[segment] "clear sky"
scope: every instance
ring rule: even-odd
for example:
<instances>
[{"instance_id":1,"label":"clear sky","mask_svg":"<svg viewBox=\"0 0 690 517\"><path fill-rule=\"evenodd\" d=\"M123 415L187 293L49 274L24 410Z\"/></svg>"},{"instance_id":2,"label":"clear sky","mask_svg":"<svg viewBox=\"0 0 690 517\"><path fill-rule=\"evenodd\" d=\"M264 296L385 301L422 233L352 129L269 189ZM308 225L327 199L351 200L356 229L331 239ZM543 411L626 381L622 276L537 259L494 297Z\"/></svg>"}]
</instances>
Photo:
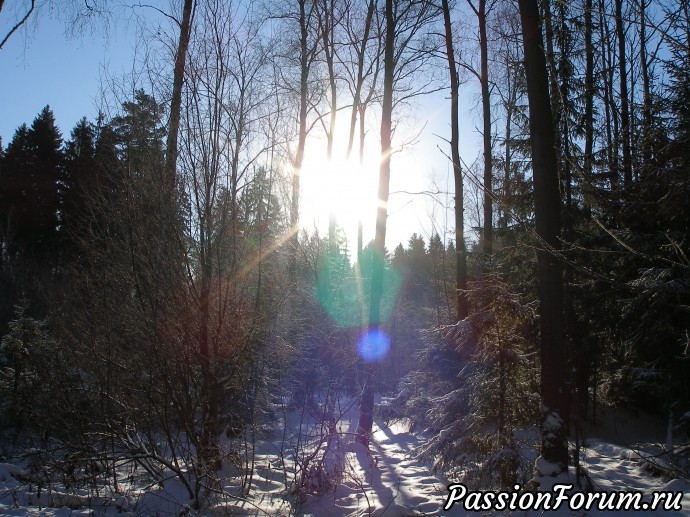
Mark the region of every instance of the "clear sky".
<instances>
[{"instance_id":1,"label":"clear sky","mask_svg":"<svg viewBox=\"0 0 690 517\"><path fill-rule=\"evenodd\" d=\"M81 116L95 121L98 109L102 81L110 77L119 77L131 70L135 44L135 29L132 23L111 24L108 31L96 29L75 37L67 37L65 23L50 13L44 13L26 30L15 33L0 52L0 135L6 148L18 125L29 124L45 105L50 105L65 140ZM433 227L452 239L453 225L452 216L428 196L403 193L447 189L451 194L439 196L441 201L453 207L453 183L448 162L439 150L439 146L448 154L447 144L436 135L441 134L449 138L449 102L442 93L424 101L418 112L420 126L426 124L417 144L403 153L394 156L393 163L387 246L391 251L400 242L406 244L411 233L416 232L428 237ZM472 115L466 113L462 116L461 153L466 162L473 162L481 145ZM313 212L308 205L300 210L305 217L302 223L308 229L314 229ZM365 243L373 237L373 213L370 222L365 221ZM356 225L350 224L347 232L351 250L355 245ZM466 105L472 105L477 100L467 88L463 94ZM0 31L6 31L8 19L4 11L0 19ZM327 217L318 224L322 233L327 226ZM302 201L312 204L307 194Z\"/></svg>"},{"instance_id":2,"label":"clear sky","mask_svg":"<svg viewBox=\"0 0 690 517\"><path fill-rule=\"evenodd\" d=\"M23 123L30 123L45 105L49 105L55 114L57 123L66 139L78 120L84 115L93 120L98 112L97 106L101 78L107 69L111 75L122 74L131 64L133 52L133 37L125 27L111 27L107 39L102 32L95 31L73 37L66 37L65 23L44 12L27 30L15 33L0 52L0 135L6 147L17 127ZM8 19L4 12L0 19L0 30L6 29Z\"/></svg>"}]
</instances>

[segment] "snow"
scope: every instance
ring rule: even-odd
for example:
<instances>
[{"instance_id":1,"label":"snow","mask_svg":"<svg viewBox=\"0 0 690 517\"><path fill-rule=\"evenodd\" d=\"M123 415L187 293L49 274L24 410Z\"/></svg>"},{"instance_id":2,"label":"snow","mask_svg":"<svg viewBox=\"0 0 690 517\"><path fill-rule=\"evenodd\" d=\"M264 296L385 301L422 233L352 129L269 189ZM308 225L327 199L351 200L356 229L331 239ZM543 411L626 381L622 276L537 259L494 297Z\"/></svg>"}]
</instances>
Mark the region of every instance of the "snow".
<instances>
[{"instance_id":1,"label":"snow","mask_svg":"<svg viewBox=\"0 0 690 517\"><path fill-rule=\"evenodd\" d=\"M7 463L0 463L0 482L5 482L10 481L13 479L20 479L26 475L24 471L19 467L15 465Z\"/></svg>"},{"instance_id":2,"label":"snow","mask_svg":"<svg viewBox=\"0 0 690 517\"><path fill-rule=\"evenodd\" d=\"M543 476L553 477L561 471L561 467L558 465L550 462L541 456L540 455L537 459L535 464L537 472L538 472Z\"/></svg>"},{"instance_id":3,"label":"snow","mask_svg":"<svg viewBox=\"0 0 690 517\"><path fill-rule=\"evenodd\" d=\"M353 444L345 457L345 474L343 483L337 487L332 497L314 498L303 505L304 515L341 517L367 515L426 515L439 512L445 501L448 481L431 472L430 466L419 464L414 457L414 451L421 443L419 438L405 430L402 423L385 426L379 424L374 427L372 450L367 450L360 444ZM462 513L448 513L445 515L462 515Z\"/></svg>"},{"instance_id":4,"label":"snow","mask_svg":"<svg viewBox=\"0 0 690 517\"><path fill-rule=\"evenodd\" d=\"M557 414L552 412L548 415L543 424L543 428L546 430L556 430L560 429L563 425L561 418Z\"/></svg>"},{"instance_id":5,"label":"snow","mask_svg":"<svg viewBox=\"0 0 690 517\"><path fill-rule=\"evenodd\" d=\"M173 478L151 485L144 482L143 478L130 475L120 483L118 493L109 492L105 486L97 491L68 491L58 485L40 490L26 482L26 468L19 460L0 463L0 515L27 516L42 515L58 517L96 515L166 516L203 515L296 515L308 517L420 516L427 515L454 517L480 514L464 511L462 501L443 511L449 492L449 481L418 459L417 453L429 437L409 431L409 422L399 419L389 423L377 419L369 449L353 440L358 417L356 404L346 401L336 422L322 471L315 467L309 472L315 476L321 472L325 480L336 481L322 494L307 491L300 499L294 494L295 480L300 474L299 462L288 451L281 460L280 450L291 451L292 443L278 444L275 437L288 436L291 441L300 433L303 439L316 428L316 421L306 419L295 411L287 415L284 422L278 422L274 438L257 443L250 494L243 497L237 469L228 463L219 474L222 492L207 510L195 512L181 483ZM601 425L602 437L588 438L580 453L581 463L587 472L595 491L615 492L623 490L638 490L644 494L644 501L651 501L654 491L683 492L681 516L690 517L690 481L660 475L665 464L659 461L661 445L650 440L626 444L617 443L608 436L612 427ZM561 508L551 515L623 515L631 513L623 510L606 512L595 509L575 512ZM575 476L571 470L569 477L553 478L553 484L572 483ZM521 511L513 514L524 516L541 515L540 511ZM649 515L666 515L665 509L643 512ZM509 511L493 511L481 515L510 515ZM640 437L645 437L652 427L642 425ZM314 446L325 447L325 442L316 440ZM633 436L633 430L626 426L627 437ZM662 422L655 433L664 432ZM541 464L540 470L545 471L549 465Z\"/></svg>"}]
</instances>

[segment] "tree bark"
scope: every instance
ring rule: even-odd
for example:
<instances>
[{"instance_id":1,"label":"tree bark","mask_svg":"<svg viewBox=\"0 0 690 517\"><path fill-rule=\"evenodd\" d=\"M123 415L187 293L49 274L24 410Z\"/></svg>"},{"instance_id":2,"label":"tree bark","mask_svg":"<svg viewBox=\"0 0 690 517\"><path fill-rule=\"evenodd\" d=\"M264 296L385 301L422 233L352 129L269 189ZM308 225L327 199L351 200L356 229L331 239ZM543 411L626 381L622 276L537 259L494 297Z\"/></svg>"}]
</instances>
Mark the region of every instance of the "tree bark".
<instances>
[{"instance_id":1,"label":"tree bark","mask_svg":"<svg viewBox=\"0 0 690 517\"><path fill-rule=\"evenodd\" d=\"M616 34L617 34L619 50L619 76L620 80L621 116L622 160L623 176L624 184L627 188L632 182L632 161L630 143L630 126L627 67L626 50L626 40L622 14L622 0L615 0L615 6Z\"/></svg>"},{"instance_id":2,"label":"tree bark","mask_svg":"<svg viewBox=\"0 0 690 517\"><path fill-rule=\"evenodd\" d=\"M308 89L309 62L308 35L308 26L306 6L306 0L299 0L300 50L300 88L298 144L293 163L290 221L293 234L291 238L290 270L294 280L297 269L297 259L299 240L299 220L300 178L304 157L307 133Z\"/></svg>"},{"instance_id":3,"label":"tree bark","mask_svg":"<svg viewBox=\"0 0 690 517\"><path fill-rule=\"evenodd\" d=\"M486 255L492 254L493 226L493 168L491 133L491 107L488 72L488 45L486 0L479 0L478 16L480 40L481 69L481 90L483 114L483 141L484 163L484 217L483 250Z\"/></svg>"},{"instance_id":4,"label":"tree bark","mask_svg":"<svg viewBox=\"0 0 690 517\"><path fill-rule=\"evenodd\" d=\"M584 31L585 41L585 57L586 61L585 68L585 132L584 165L583 171L586 182L591 179L593 164L594 123L593 118L594 90L594 54L592 41L593 31L592 14L593 4L593 0L586 0L585 5ZM585 199L586 206L590 205L585 197Z\"/></svg>"},{"instance_id":5,"label":"tree bark","mask_svg":"<svg viewBox=\"0 0 690 517\"><path fill-rule=\"evenodd\" d=\"M365 74L364 70L367 45L369 41L374 17L376 4L373 0L369 0L364 23L364 30L362 38L357 49L357 73L355 81L355 90L353 96L353 102L351 110L346 159L350 158L354 144L354 139L357 122L359 116L359 161L360 169L363 169L364 157L365 125L364 120L366 109L373 96L379 71L379 65L378 52L374 66ZM358 220L357 231L357 261L361 266L361 257L363 246L363 223L360 215ZM366 97L362 98L362 90L365 78L373 74L372 84ZM350 40L351 45L357 45L356 41ZM380 50L380 38L378 44Z\"/></svg>"},{"instance_id":6,"label":"tree bark","mask_svg":"<svg viewBox=\"0 0 690 517\"><path fill-rule=\"evenodd\" d=\"M604 94L603 98L606 118L607 152L607 158L609 174L610 188L612 192L618 191L619 181L619 169L618 150L617 150L620 134L618 123L617 108L614 101L614 54L611 49L611 37L607 20L608 16L605 5L604 0L599 0L599 13L600 41L607 46L602 51L602 61Z\"/></svg>"},{"instance_id":7,"label":"tree bark","mask_svg":"<svg viewBox=\"0 0 690 517\"><path fill-rule=\"evenodd\" d=\"M386 29L384 63L384 75L381 128L381 160L379 173L378 202L375 233L368 328L368 332L376 331L379 326L380 308L383 286L383 276L385 261L385 241L387 221L387 207L389 196L392 122L395 45L395 19L393 13L393 0L386 0L385 10L386 22ZM375 365L371 365L368 369L366 384L362 396L357 434L358 440L365 444L369 443L373 425L374 393L373 383L376 369Z\"/></svg>"},{"instance_id":8,"label":"tree bark","mask_svg":"<svg viewBox=\"0 0 690 517\"><path fill-rule=\"evenodd\" d=\"M329 102L329 119L328 130L326 131L327 141L327 157L328 171L332 171L332 163L333 145L335 132L337 109L337 88L334 62L335 56L335 26L336 20L334 11L335 7L333 0L320 0L321 12L319 13L321 38L325 58L327 67L330 97ZM333 251L336 246L336 216L332 211L329 215L328 237L329 247Z\"/></svg>"},{"instance_id":9,"label":"tree bark","mask_svg":"<svg viewBox=\"0 0 690 517\"><path fill-rule=\"evenodd\" d=\"M647 0L639 0L640 12L640 69L642 77L643 87L643 120L642 133L643 169L649 167L652 161L652 121L651 98L649 71L649 65L647 56L646 13Z\"/></svg>"},{"instance_id":10,"label":"tree bark","mask_svg":"<svg viewBox=\"0 0 690 517\"><path fill-rule=\"evenodd\" d=\"M442 6L445 30L446 53L450 78L451 108L451 157L453 168L455 191L455 225L456 247L456 279L457 317L458 321L464 320L468 314L468 305L465 293L467 286L467 270L464 231L464 201L463 180L459 150L459 116L458 112L459 90L459 82L452 38L452 27L448 0L442 0Z\"/></svg>"},{"instance_id":11,"label":"tree bark","mask_svg":"<svg viewBox=\"0 0 690 517\"><path fill-rule=\"evenodd\" d=\"M549 92L549 82L542 40L537 0L518 0L521 18L530 121L530 135L534 188L536 230L540 241L537 252L540 308L541 351L542 433L541 456L537 461L537 478L556 475L567 471L568 455L566 429L564 421L567 411L566 405L565 358L563 337L563 290L562 267L554 252L560 248L559 237L561 229L557 161L554 144L554 133Z\"/></svg>"},{"instance_id":12,"label":"tree bark","mask_svg":"<svg viewBox=\"0 0 690 517\"><path fill-rule=\"evenodd\" d=\"M572 50L567 26L566 11L567 6L563 3L558 3L557 7L560 35L561 52L559 58L558 72L559 87L558 91L560 107L560 117L559 124L554 127L558 134L557 139L561 147L556 147L559 151L561 177L562 175L565 195L565 204L566 208L564 225L567 239L571 239L573 187L572 169L573 157L570 150L570 140L569 113L571 109L570 102L570 96L572 73L569 54Z\"/></svg>"},{"instance_id":13,"label":"tree bark","mask_svg":"<svg viewBox=\"0 0 690 517\"><path fill-rule=\"evenodd\" d=\"M493 224L493 167L491 133L491 107L488 70L488 47L487 24L487 13L486 0L479 0L477 7L470 1L468 1L478 20L480 51L480 70L479 77L481 88L483 123L483 145L484 167L483 185L484 191L482 250L486 255L492 254Z\"/></svg>"},{"instance_id":14,"label":"tree bark","mask_svg":"<svg viewBox=\"0 0 690 517\"><path fill-rule=\"evenodd\" d=\"M362 90L365 78L364 69L365 54L371 30L375 6L375 2L370 0L367 9L363 37L357 52L357 74L355 82L355 91L353 97L353 102L351 110L347 152L347 157L350 157L354 144L354 138L358 111L361 117L364 113L359 109L363 102L362 95Z\"/></svg>"},{"instance_id":15,"label":"tree bark","mask_svg":"<svg viewBox=\"0 0 690 517\"><path fill-rule=\"evenodd\" d=\"M164 177L166 182L165 186L170 193L174 192L176 175L178 148L178 140L182 94L184 79L186 58L190 37L195 0L184 0L183 15L180 25L180 31L178 47L175 59L173 78L173 85L168 133L166 144L166 156Z\"/></svg>"}]
</instances>

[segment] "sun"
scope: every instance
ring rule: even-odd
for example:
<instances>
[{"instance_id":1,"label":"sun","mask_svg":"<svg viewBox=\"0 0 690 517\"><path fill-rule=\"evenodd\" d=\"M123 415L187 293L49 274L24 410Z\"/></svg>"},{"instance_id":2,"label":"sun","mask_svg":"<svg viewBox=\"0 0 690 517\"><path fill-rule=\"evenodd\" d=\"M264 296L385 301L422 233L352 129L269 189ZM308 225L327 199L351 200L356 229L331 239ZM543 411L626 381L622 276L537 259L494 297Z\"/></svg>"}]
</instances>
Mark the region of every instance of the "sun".
<instances>
[{"instance_id":1,"label":"sun","mask_svg":"<svg viewBox=\"0 0 690 517\"><path fill-rule=\"evenodd\" d=\"M316 229L322 237L327 235L329 218L331 214L335 217L337 226L344 232L349 249L353 250L356 246L358 221L362 220L365 229L372 228L376 216L378 177L378 156L365 155L365 159L361 165L358 157L347 158L335 152L329 162L324 148L322 153L317 149L313 149L305 155L300 180L300 216L301 226L310 231ZM373 231L365 231L365 244L373 235Z\"/></svg>"},{"instance_id":2,"label":"sun","mask_svg":"<svg viewBox=\"0 0 690 517\"><path fill-rule=\"evenodd\" d=\"M330 213L335 216L337 226L346 238L347 249L351 259L356 258L357 232L359 220L363 225L363 246L374 239L376 215L378 204L378 188L381 151L375 128L370 128L365 142L363 159L361 165L356 144L350 157L346 156L348 130L342 120L336 127L332 158L328 160L326 140L323 135L312 135L308 138L300 176L300 227L310 232L318 231L319 236L327 238ZM430 189L427 171L432 165L433 149L418 149L413 145L395 149L391 157L390 194L387 205L386 246L391 252L398 243L407 242L412 232L430 232L438 201L422 194Z\"/></svg>"}]
</instances>

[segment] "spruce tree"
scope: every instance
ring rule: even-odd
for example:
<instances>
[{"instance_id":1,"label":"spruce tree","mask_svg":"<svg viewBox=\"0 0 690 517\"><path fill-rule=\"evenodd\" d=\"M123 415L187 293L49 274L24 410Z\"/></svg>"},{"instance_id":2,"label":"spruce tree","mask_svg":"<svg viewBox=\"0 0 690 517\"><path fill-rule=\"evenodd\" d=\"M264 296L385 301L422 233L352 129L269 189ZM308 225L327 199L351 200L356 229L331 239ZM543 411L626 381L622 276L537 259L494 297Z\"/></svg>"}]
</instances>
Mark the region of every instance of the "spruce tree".
<instances>
[{"instance_id":1,"label":"spruce tree","mask_svg":"<svg viewBox=\"0 0 690 517\"><path fill-rule=\"evenodd\" d=\"M34 263L40 266L49 266L55 263L58 241L60 184L63 179L63 166L62 139L51 110L47 105L34 120L30 128L23 125L16 131L5 158L4 176L5 218L11 243L8 247L10 255L27 263Z\"/></svg>"},{"instance_id":2,"label":"spruce tree","mask_svg":"<svg viewBox=\"0 0 690 517\"><path fill-rule=\"evenodd\" d=\"M61 226L63 234L61 241L61 251L66 255L73 255L77 253L80 229L87 215L89 197L93 195L98 166L95 156L95 136L93 127L84 116L77 124L71 132L71 139L67 143L65 151L65 179L61 207Z\"/></svg>"},{"instance_id":3,"label":"spruce tree","mask_svg":"<svg viewBox=\"0 0 690 517\"><path fill-rule=\"evenodd\" d=\"M64 178L63 174L64 156L62 150L62 137L55 123L54 113L47 105L34 120L29 131L29 138L31 153L32 194L34 198L32 202L33 235L27 235L26 249L33 249L36 261L51 264L55 264L58 242L58 230L59 222L58 217L60 201L60 183Z\"/></svg>"},{"instance_id":4,"label":"spruce tree","mask_svg":"<svg viewBox=\"0 0 690 517\"><path fill-rule=\"evenodd\" d=\"M16 130L3 158L2 180L0 184L0 206L5 246L5 253L8 260L13 260L18 252L17 234L21 235L26 233L22 227L22 220L26 225L26 217L29 210L29 195L30 157L29 130L27 125L23 124Z\"/></svg>"}]
</instances>

